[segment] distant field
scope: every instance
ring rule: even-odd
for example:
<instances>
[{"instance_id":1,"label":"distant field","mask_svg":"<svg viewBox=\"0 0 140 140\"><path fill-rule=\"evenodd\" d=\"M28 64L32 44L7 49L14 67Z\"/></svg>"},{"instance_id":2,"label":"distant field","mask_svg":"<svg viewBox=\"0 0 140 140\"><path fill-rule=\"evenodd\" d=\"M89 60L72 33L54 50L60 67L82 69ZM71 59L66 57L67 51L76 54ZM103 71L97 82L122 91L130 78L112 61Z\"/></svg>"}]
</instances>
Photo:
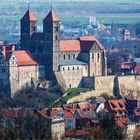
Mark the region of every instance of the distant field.
<instances>
[{"instance_id":1,"label":"distant field","mask_svg":"<svg viewBox=\"0 0 140 140\"><path fill-rule=\"evenodd\" d=\"M113 23L136 23L140 22L140 17L113 17L115 16L109 17L103 17L99 16L98 18L97 16L97 21L100 22L108 24ZM83 24L89 23L88 22L88 17L72 16L61 16L61 21L65 23L78 22L82 23ZM0 21L9 22L13 22L11 21L19 23L21 16L0 16ZM38 19L38 23L41 24L42 24L42 21L44 17L39 17Z\"/></svg>"}]
</instances>

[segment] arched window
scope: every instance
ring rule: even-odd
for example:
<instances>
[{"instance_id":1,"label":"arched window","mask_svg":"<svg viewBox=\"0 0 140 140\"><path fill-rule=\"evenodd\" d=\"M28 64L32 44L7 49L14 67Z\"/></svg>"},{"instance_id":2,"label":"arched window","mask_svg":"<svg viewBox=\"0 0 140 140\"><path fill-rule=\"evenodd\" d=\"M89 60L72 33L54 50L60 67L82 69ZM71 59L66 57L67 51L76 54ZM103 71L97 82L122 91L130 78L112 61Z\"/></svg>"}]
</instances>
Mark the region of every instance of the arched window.
<instances>
[{"instance_id":1,"label":"arched window","mask_svg":"<svg viewBox=\"0 0 140 140\"><path fill-rule=\"evenodd\" d=\"M70 59L70 54L68 54L68 59Z\"/></svg>"},{"instance_id":2,"label":"arched window","mask_svg":"<svg viewBox=\"0 0 140 140\"><path fill-rule=\"evenodd\" d=\"M73 59L75 59L75 54L73 54Z\"/></svg>"},{"instance_id":3,"label":"arched window","mask_svg":"<svg viewBox=\"0 0 140 140\"><path fill-rule=\"evenodd\" d=\"M99 61L100 56L98 52L98 58L97 59L99 63Z\"/></svg>"}]
</instances>

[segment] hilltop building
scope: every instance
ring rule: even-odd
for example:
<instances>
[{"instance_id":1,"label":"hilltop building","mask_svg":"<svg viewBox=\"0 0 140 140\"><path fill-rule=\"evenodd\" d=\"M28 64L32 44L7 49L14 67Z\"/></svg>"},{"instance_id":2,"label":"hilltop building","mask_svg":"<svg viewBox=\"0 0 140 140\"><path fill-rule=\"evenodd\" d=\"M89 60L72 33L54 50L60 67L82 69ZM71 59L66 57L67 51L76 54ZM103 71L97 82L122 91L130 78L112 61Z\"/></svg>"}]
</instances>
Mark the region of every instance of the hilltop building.
<instances>
[{"instance_id":1,"label":"hilltop building","mask_svg":"<svg viewBox=\"0 0 140 140\"><path fill-rule=\"evenodd\" d=\"M37 61L41 64L45 65L46 72L46 76L47 80L53 80L55 76L58 81L63 81L60 83L65 83L66 87L74 87L83 86L83 78L86 77L102 76L106 75L106 64L105 49L95 37L91 36L80 37L79 39L75 40L60 40L60 19L53 10L50 10L50 11L43 21L43 32L37 32L37 19L33 14L30 9L29 9L22 18L21 21L21 46L22 50L30 51L31 53Z\"/></svg>"}]
</instances>

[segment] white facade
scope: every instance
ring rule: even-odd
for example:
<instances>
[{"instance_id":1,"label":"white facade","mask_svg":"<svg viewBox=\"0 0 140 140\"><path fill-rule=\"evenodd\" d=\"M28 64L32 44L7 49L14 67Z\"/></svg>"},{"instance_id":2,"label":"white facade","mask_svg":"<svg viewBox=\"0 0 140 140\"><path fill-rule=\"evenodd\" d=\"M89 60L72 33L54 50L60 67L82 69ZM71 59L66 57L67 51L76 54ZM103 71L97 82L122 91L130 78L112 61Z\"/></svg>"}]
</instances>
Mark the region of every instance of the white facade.
<instances>
[{"instance_id":1,"label":"white facade","mask_svg":"<svg viewBox=\"0 0 140 140\"><path fill-rule=\"evenodd\" d=\"M67 88L77 87L81 86L82 82L82 78L85 77L89 76L88 75L88 66L86 65L65 65L67 66L63 65L65 66L60 66L60 69L59 69L65 81Z\"/></svg>"}]
</instances>

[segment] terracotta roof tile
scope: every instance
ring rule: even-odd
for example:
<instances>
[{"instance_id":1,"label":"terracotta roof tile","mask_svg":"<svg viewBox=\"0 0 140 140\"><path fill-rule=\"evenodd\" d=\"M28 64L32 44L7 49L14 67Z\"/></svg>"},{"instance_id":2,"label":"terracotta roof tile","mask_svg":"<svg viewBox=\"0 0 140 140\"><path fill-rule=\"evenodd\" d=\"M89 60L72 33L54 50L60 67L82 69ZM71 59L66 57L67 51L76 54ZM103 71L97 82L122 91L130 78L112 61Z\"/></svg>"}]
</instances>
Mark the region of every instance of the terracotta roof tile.
<instances>
[{"instance_id":1,"label":"terracotta roof tile","mask_svg":"<svg viewBox=\"0 0 140 140\"><path fill-rule=\"evenodd\" d=\"M35 16L33 14L29 8L23 17L22 17L21 21L36 21L37 20Z\"/></svg>"},{"instance_id":2,"label":"terracotta roof tile","mask_svg":"<svg viewBox=\"0 0 140 140\"><path fill-rule=\"evenodd\" d=\"M96 109L97 105L95 104L84 103L80 103L78 104L81 110L82 109L88 109L93 108L91 109Z\"/></svg>"},{"instance_id":3,"label":"terracotta roof tile","mask_svg":"<svg viewBox=\"0 0 140 140\"><path fill-rule=\"evenodd\" d=\"M46 21L53 22L51 21L56 22L61 20L59 18L53 10L52 9L44 19L44 21Z\"/></svg>"},{"instance_id":4,"label":"terracotta roof tile","mask_svg":"<svg viewBox=\"0 0 140 140\"><path fill-rule=\"evenodd\" d=\"M82 42L96 42L97 44L100 48L100 49L104 49L104 45L103 47L102 44L95 38L97 37L91 36L83 36L85 37L81 37L78 39Z\"/></svg>"},{"instance_id":5,"label":"terracotta roof tile","mask_svg":"<svg viewBox=\"0 0 140 140\"><path fill-rule=\"evenodd\" d=\"M30 53L26 51L14 51L14 55L15 55L17 60L17 64L18 66L29 65L37 65L37 63L34 59L33 61L33 58L32 58Z\"/></svg>"},{"instance_id":6,"label":"terracotta roof tile","mask_svg":"<svg viewBox=\"0 0 140 140\"><path fill-rule=\"evenodd\" d=\"M136 109L135 111L134 109L134 112L136 116L140 116L140 109Z\"/></svg>"},{"instance_id":7,"label":"terracotta roof tile","mask_svg":"<svg viewBox=\"0 0 140 140\"><path fill-rule=\"evenodd\" d=\"M61 40L60 43L60 51L62 52L65 51L63 52L68 51L80 51L80 41L78 40Z\"/></svg>"},{"instance_id":8,"label":"terracotta roof tile","mask_svg":"<svg viewBox=\"0 0 140 140\"><path fill-rule=\"evenodd\" d=\"M94 42L96 42L96 43L99 47L100 49L104 49L104 48L101 44L95 37L91 36L86 36L84 37L80 37L79 40L61 40L60 43L60 52L71 51L78 51L82 50L89 51L93 45Z\"/></svg>"},{"instance_id":9,"label":"terracotta roof tile","mask_svg":"<svg viewBox=\"0 0 140 140\"><path fill-rule=\"evenodd\" d=\"M72 112L68 109L65 109L64 112L66 118L74 118L74 116Z\"/></svg>"}]
</instances>

